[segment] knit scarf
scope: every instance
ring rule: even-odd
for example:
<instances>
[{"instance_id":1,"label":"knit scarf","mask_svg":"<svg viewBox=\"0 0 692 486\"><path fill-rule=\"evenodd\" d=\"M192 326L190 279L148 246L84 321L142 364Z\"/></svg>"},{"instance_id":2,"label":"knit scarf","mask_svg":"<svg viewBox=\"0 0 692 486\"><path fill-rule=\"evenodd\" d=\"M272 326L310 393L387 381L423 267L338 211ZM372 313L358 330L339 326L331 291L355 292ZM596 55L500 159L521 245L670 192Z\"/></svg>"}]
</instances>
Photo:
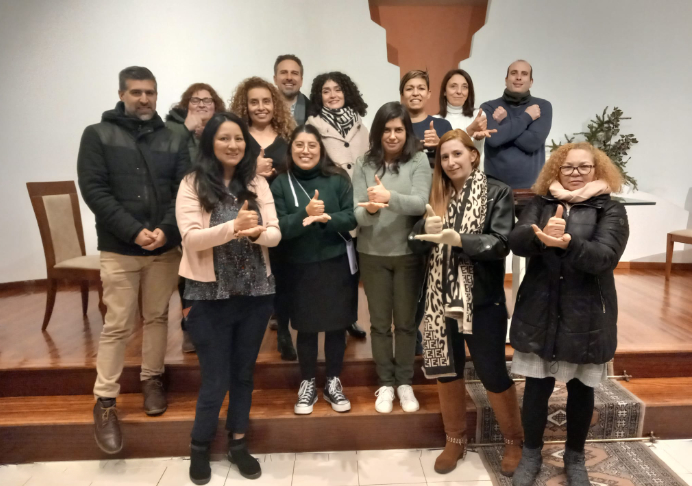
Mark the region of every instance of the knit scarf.
<instances>
[{"instance_id":1,"label":"knit scarf","mask_svg":"<svg viewBox=\"0 0 692 486\"><path fill-rule=\"evenodd\" d=\"M566 190L558 180L555 180L549 187L550 193L557 199L566 203L571 204L582 202L599 195L604 194L610 194L612 191L606 182L601 180L595 180L585 184L582 188L571 191Z\"/></svg>"},{"instance_id":2,"label":"knit scarf","mask_svg":"<svg viewBox=\"0 0 692 486\"><path fill-rule=\"evenodd\" d=\"M339 132L340 135L345 138L348 133L355 124L358 118L358 114L350 107L344 107L334 110L323 106L321 111L320 116Z\"/></svg>"},{"instance_id":3,"label":"knit scarf","mask_svg":"<svg viewBox=\"0 0 692 486\"><path fill-rule=\"evenodd\" d=\"M455 376L455 371L451 338L446 326L446 318L456 319L460 333L472 334L473 310L473 302L472 293L474 281L473 264L469 257L457 248L451 248L441 243L433 248L428 265L423 337L424 359L424 372L427 378L435 378L445 376ZM487 179L485 173L475 169L468 178L459 195L450 200L445 217L445 227L453 229L461 234L481 234L484 228L487 208Z\"/></svg>"},{"instance_id":4,"label":"knit scarf","mask_svg":"<svg viewBox=\"0 0 692 486\"><path fill-rule=\"evenodd\" d=\"M505 89L502 97L505 102L511 105L519 105L524 103L528 101L531 97L530 90L524 93L519 93L513 92L507 89Z\"/></svg>"}]
</instances>

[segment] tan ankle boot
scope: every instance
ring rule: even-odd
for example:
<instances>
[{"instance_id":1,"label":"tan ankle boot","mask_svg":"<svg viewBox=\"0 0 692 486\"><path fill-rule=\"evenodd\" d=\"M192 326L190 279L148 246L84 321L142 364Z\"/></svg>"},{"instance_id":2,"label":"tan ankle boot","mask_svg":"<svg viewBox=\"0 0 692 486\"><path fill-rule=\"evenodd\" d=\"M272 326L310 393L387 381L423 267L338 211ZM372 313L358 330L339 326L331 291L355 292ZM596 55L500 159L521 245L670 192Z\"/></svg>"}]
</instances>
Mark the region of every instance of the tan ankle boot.
<instances>
[{"instance_id":1,"label":"tan ankle boot","mask_svg":"<svg viewBox=\"0 0 692 486\"><path fill-rule=\"evenodd\" d=\"M516 386L513 384L509 389L501 393L486 392L490 401L504 438L505 445L501 467L502 474L509 477L513 475L521 459L523 442L524 437L516 391Z\"/></svg>"},{"instance_id":2,"label":"tan ankle boot","mask_svg":"<svg viewBox=\"0 0 692 486\"><path fill-rule=\"evenodd\" d=\"M446 437L446 446L435 462L434 468L437 473L444 474L451 472L456 468L458 460L464 458L466 454L466 395L465 382L462 378L448 383L438 383L438 390L440 406Z\"/></svg>"}]
</instances>

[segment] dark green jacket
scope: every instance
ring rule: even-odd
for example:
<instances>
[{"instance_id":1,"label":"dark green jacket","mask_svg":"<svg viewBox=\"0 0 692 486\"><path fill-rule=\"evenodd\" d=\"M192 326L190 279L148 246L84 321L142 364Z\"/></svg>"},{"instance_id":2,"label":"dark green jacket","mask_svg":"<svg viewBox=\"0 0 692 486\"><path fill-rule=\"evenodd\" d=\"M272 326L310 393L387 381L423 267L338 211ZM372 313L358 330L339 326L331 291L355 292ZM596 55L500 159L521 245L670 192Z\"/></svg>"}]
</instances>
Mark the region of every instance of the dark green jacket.
<instances>
[{"instance_id":1,"label":"dark green jacket","mask_svg":"<svg viewBox=\"0 0 692 486\"><path fill-rule=\"evenodd\" d=\"M357 225L353 209L353 190L347 175L339 175L323 176L320 171L320 164L306 172L294 165L291 174L293 191L289 182L289 173L280 174L274 181L271 186L282 236L281 243L271 252L271 258L281 262L292 263L311 263L331 259L346 253L346 245L339 233L346 239L350 238L348 232L355 229ZM304 228L303 221L307 216L306 207L316 190L320 191L318 198L325 203L325 212L332 218L326 223L314 223Z\"/></svg>"},{"instance_id":2,"label":"dark green jacket","mask_svg":"<svg viewBox=\"0 0 692 486\"><path fill-rule=\"evenodd\" d=\"M199 150L199 139L196 138L194 133L188 130L184 123L187 116L187 110L180 108L172 108L166 118L165 124L168 129L180 135L183 139L187 141L188 150L190 155L190 159L194 164Z\"/></svg>"}]
</instances>

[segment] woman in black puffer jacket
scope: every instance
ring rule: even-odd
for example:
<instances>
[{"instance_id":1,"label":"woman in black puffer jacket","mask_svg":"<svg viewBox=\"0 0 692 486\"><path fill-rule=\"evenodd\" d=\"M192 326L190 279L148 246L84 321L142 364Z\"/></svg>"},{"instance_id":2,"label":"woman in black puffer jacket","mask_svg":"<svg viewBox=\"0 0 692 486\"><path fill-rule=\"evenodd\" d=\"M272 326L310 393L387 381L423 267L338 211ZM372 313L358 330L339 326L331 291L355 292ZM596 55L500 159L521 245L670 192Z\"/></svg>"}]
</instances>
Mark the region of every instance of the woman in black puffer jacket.
<instances>
[{"instance_id":1,"label":"woman in black puffer jacket","mask_svg":"<svg viewBox=\"0 0 692 486\"><path fill-rule=\"evenodd\" d=\"M548 402L556 380L567 383L567 440L564 460L569 486L589 486L589 482L584 463L584 447L594 408L594 387L607 378L606 363L613 358L617 344L617 300L613 272L625 248L629 234L627 215L623 205L611 199L610 193L620 191L622 183L621 173L605 153L584 142L564 145L551 155L533 188L537 195L524 210L509 238L510 249L517 255L529 258L526 275L519 290L510 332L512 346L515 350L512 371L527 377L522 418L525 435L523 455L513 479L513 486L533 485L541 465L542 438L547 419Z\"/></svg>"}]
</instances>

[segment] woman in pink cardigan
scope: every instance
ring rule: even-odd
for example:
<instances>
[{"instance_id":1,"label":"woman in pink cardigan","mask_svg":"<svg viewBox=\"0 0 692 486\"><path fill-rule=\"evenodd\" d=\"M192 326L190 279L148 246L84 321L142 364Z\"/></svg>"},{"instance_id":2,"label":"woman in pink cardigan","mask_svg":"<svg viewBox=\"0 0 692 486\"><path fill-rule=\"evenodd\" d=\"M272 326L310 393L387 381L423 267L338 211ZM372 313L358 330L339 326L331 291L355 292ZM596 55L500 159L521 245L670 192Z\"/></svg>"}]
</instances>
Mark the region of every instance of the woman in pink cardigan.
<instances>
[{"instance_id":1,"label":"woman in pink cardigan","mask_svg":"<svg viewBox=\"0 0 692 486\"><path fill-rule=\"evenodd\" d=\"M187 279L184 298L192 306L187 309L187 327L198 354L202 380L192 432L190 478L194 484L206 484L211 478L209 447L215 436L220 409L227 392L230 394L226 427L229 437L228 460L237 465L242 475L254 479L261 475L260 465L247 451L245 440L253 389L253 371L273 303L275 288L266 248L276 246L281 238L273 197L265 178L256 175L256 157L246 148L249 137L247 126L238 116L230 113L217 113L207 124L201 136L200 155L191 172L181 183L176 202L176 217L182 238L183 252L179 274Z\"/></svg>"}]
</instances>

